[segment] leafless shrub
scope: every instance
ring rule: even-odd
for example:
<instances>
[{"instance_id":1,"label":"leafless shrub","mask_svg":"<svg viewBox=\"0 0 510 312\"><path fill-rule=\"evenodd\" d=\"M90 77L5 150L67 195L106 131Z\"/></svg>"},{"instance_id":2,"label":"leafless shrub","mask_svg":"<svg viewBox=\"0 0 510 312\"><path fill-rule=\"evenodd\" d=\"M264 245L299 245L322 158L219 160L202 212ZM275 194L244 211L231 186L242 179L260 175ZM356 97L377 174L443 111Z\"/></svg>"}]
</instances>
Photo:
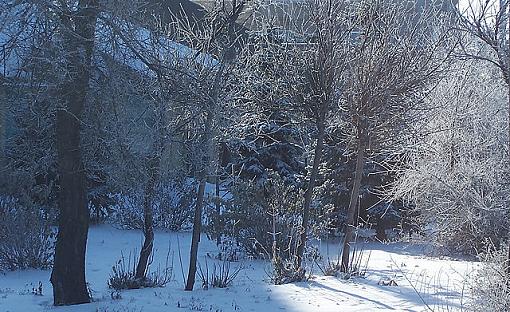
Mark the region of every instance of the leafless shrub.
<instances>
[{"instance_id":1,"label":"leafless shrub","mask_svg":"<svg viewBox=\"0 0 510 312\"><path fill-rule=\"evenodd\" d=\"M159 266L155 272L147 272L146 276L142 278L136 278L136 267L138 260L137 252L130 253L127 259L121 252L121 258L112 267L112 272L110 275L108 282L108 287L117 291L125 289L153 288L158 287L164 287L172 279L173 273L173 261L170 263L170 249L167 255L165 266L162 270ZM153 253L150 259L151 264L153 260Z\"/></svg>"},{"instance_id":2,"label":"leafless shrub","mask_svg":"<svg viewBox=\"0 0 510 312\"><path fill-rule=\"evenodd\" d=\"M211 272L209 272L209 268L207 260L205 262L205 269L199 263L198 267L199 269L198 273L204 289L209 289L209 287L216 288L225 288L230 286L241 271L243 267L240 265L232 270L230 262L226 260L222 261L221 264L214 263L213 267Z\"/></svg>"},{"instance_id":3,"label":"leafless shrub","mask_svg":"<svg viewBox=\"0 0 510 312\"><path fill-rule=\"evenodd\" d=\"M251 182L238 181L232 190L233 198L232 203L222 215L225 219L223 232L225 236L231 237L250 256L260 258L272 258L273 241L277 242L277 254L283 259L291 259L295 255L299 230L300 216L302 209L302 197L298 188L284 183L280 177L272 173L264 186Z\"/></svg>"},{"instance_id":4,"label":"leafless shrub","mask_svg":"<svg viewBox=\"0 0 510 312\"><path fill-rule=\"evenodd\" d=\"M341 264L337 261L332 261L328 258L326 262L322 263L317 263L318 266L321 272L326 276L338 276L341 271Z\"/></svg>"},{"instance_id":5,"label":"leafless shrub","mask_svg":"<svg viewBox=\"0 0 510 312\"><path fill-rule=\"evenodd\" d=\"M0 197L0 270L13 270L33 268L40 269L44 269L48 268L52 265L53 257L53 249L55 233L52 230L46 220L44 220L42 212L35 207L26 207L21 205L18 200L11 197Z\"/></svg>"},{"instance_id":6,"label":"leafless shrub","mask_svg":"<svg viewBox=\"0 0 510 312\"><path fill-rule=\"evenodd\" d=\"M300 282L307 280L307 276L304 267L298 266L295 260L288 259L284 259L277 257L272 259L272 271L270 275L270 279L272 283L276 285L280 285L289 283Z\"/></svg>"},{"instance_id":7,"label":"leafless shrub","mask_svg":"<svg viewBox=\"0 0 510 312\"><path fill-rule=\"evenodd\" d=\"M342 266L340 256L333 261L328 257L327 260L322 262L316 261L316 264L319 268L322 273L326 276L330 276L341 277L344 279L348 279L355 276L360 277L365 277L370 259L371 255L371 251L367 251L366 247L364 242L356 242L350 250L350 259L349 266L346 270L342 270Z\"/></svg>"}]
</instances>

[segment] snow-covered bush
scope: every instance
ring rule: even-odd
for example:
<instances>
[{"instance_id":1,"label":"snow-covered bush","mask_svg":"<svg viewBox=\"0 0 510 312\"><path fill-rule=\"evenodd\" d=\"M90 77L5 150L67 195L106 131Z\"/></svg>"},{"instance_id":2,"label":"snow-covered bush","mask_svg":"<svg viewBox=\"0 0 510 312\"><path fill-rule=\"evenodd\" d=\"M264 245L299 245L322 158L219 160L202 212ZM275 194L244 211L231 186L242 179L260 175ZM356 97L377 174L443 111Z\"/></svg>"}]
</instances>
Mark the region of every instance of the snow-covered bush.
<instances>
[{"instance_id":1,"label":"snow-covered bush","mask_svg":"<svg viewBox=\"0 0 510 312\"><path fill-rule=\"evenodd\" d=\"M298 267L295 261L287 259L274 258L272 262L272 271L270 274L270 279L272 283L276 285L280 285L297 282L301 282L306 280L306 270L302 267Z\"/></svg>"},{"instance_id":2,"label":"snow-covered bush","mask_svg":"<svg viewBox=\"0 0 510 312\"><path fill-rule=\"evenodd\" d=\"M300 190L291 185L285 184L279 176L272 173L263 185L247 181L237 181L232 188L232 202L226 207L226 211L222 215L224 227L222 232L226 235L231 237L245 250L248 255L258 258L271 258L273 253L273 242L276 242L277 254L284 259L292 258L295 254L301 221L302 197Z\"/></svg>"},{"instance_id":3,"label":"snow-covered bush","mask_svg":"<svg viewBox=\"0 0 510 312\"><path fill-rule=\"evenodd\" d=\"M480 255L482 262L480 269L475 274L471 285L474 299L472 307L474 311L493 312L506 311L510 311L510 275L507 270L508 262L508 250L498 250L490 249L485 253Z\"/></svg>"},{"instance_id":4,"label":"snow-covered bush","mask_svg":"<svg viewBox=\"0 0 510 312\"><path fill-rule=\"evenodd\" d=\"M315 263L324 276L332 276L339 277L343 279L349 279L352 277L365 277L368 269L371 255L371 251L366 249L365 240L362 238L358 237L358 233L356 233L353 248L350 249L350 261L348 267L345 269L342 268L340 253L336 259L320 257L314 260Z\"/></svg>"},{"instance_id":5,"label":"snow-covered bush","mask_svg":"<svg viewBox=\"0 0 510 312\"><path fill-rule=\"evenodd\" d=\"M506 239L509 225L508 160L506 144L508 138L507 116L507 92L501 82L481 64L475 61L455 65L449 75L434 89L425 103L424 116L422 122L416 124L415 132L411 136L409 146L402 155L405 160L405 167L394 186L396 197L405 199L415 205L423 223L428 223L428 233L438 245L449 251L477 254L489 240L499 248Z\"/></svg>"},{"instance_id":6,"label":"snow-covered bush","mask_svg":"<svg viewBox=\"0 0 510 312\"><path fill-rule=\"evenodd\" d=\"M110 215L112 206L115 204L115 198L110 194L114 193L112 188L106 183L98 179L94 179L89 176L87 177L88 189L88 200L87 205L89 210L90 218L90 223L101 223L105 221L108 217ZM100 172L96 172L96 176L100 174Z\"/></svg>"},{"instance_id":7,"label":"snow-covered bush","mask_svg":"<svg viewBox=\"0 0 510 312\"><path fill-rule=\"evenodd\" d=\"M144 277L138 278L136 276L136 267L138 260L137 252L134 250L133 255L129 254L127 260L122 253L120 258L112 267L112 271L107 283L109 288L118 291L126 289L133 289L148 288L163 287L172 280L173 270L173 263L168 263L169 260L167 255L167 262L163 269L159 268L153 272L148 272Z\"/></svg>"},{"instance_id":8,"label":"snow-covered bush","mask_svg":"<svg viewBox=\"0 0 510 312\"><path fill-rule=\"evenodd\" d=\"M32 268L42 269L50 267L52 263L53 257L54 233L43 216L43 212L34 206L27 207L20 204L18 200L12 197L0 197L0 270L14 270Z\"/></svg>"},{"instance_id":9,"label":"snow-covered bush","mask_svg":"<svg viewBox=\"0 0 510 312\"><path fill-rule=\"evenodd\" d=\"M232 262L236 262L242 259L247 255L244 249L233 237L229 236L224 236L222 235L218 241L217 239L217 246L219 250L218 254L215 256L219 260L229 261Z\"/></svg>"},{"instance_id":10,"label":"snow-covered bush","mask_svg":"<svg viewBox=\"0 0 510 312\"><path fill-rule=\"evenodd\" d=\"M230 237L249 255L256 258L271 259L271 269L268 275L272 283L279 284L302 281L306 278L304 267L297 264L297 252L301 231L303 196L302 190L294 185L286 183L281 176L272 171L263 184L250 181L237 180L232 189L232 200L222 215L224 227L222 232L226 237ZM310 235L316 235L317 215L313 213L310 219L311 228Z\"/></svg>"},{"instance_id":11,"label":"snow-covered bush","mask_svg":"<svg viewBox=\"0 0 510 312\"><path fill-rule=\"evenodd\" d=\"M133 192L129 194L120 193L111 196L114 198L115 203L112 207L112 211L109 217L109 221L115 225L125 229L143 229L143 208L142 210L143 198L141 192Z\"/></svg>"},{"instance_id":12,"label":"snow-covered bush","mask_svg":"<svg viewBox=\"0 0 510 312\"><path fill-rule=\"evenodd\" d=\"M5 145L5 154L0 155L1 167L0 172L0 193L14 197L35 205L44 210L45 214L55 222L58 213L57 209L58 179L56 157L55 132L56 109L55 100L51 96L39 94L37 90L13 87L14 88L6 88L7 93L5 98L1 96L8 118L0 122L7 126L7 134L0 144ZM36 86L41 82L35 82Z\"/></svg>"},{"instance_id":13,"label":"snow-covered bush","mask_svg":"<svg viewBox=\"0 0 510 312\"><path fill-rule=\"evenodd\" d=\"M178 231L191 228L191 221L196 198L195 185L193 182L185 182L183 183L175 183L171 185L162 186L156 194L155 204L154 207L155 211L154 218L155 226L173 231Z\"/></svg>"},{"instance_id":14,"label":"snow-covered bush","mask_svg":"<svg viewBox=\"0 0 510 312\"><path fill-rule=\"evenodd\" d=\"M347 211L354 180L355 160L355 155L349 153L344 141L346 139L338 129L333 129L326 141L324 162L321 168L320 175L316 192L316 197L320 202L319 208L322 212L324 222L327 222L330 229L329 234L338 235L346 225L347 217ZM382 241L390 239L387 232L400 233L405 233L415 229L411 226L409 206L405 205L400 201L390 201L380 189L395 179L386 167L380 164L385 163L385 156L381 154L376 156L365 164L362 177L359 201L358 226L369 229L376 229L376 239Z\"/></svg>"},{"instance_id":15,"label":"snow-covered bush","mask_svg":"<svg viewBox=\"0 0 510 312\"><path fill-rule=\"evenodd\" d=\"M180 183L175 182L171 184L163 185L157 188L153 202L153 218L155 227L175 231L186 229L190 227L194 204L195 199L194 184L186 182ZM115 203L112 207L112 211L110 217L111 222L123 228L130 229L139 229L143 228L143 204L144 198L143 194L140 190L139 192L132 192L128 194L118 194L112 195Z\"/></svg>"}]
</instances>

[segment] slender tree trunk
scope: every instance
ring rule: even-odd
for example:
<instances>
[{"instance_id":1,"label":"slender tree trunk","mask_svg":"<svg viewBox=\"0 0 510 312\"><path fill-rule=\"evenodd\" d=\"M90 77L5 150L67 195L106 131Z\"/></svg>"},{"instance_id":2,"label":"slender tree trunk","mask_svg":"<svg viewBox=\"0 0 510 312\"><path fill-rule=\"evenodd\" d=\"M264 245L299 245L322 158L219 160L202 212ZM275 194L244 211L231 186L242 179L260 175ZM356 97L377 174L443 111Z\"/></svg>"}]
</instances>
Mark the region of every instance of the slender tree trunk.
<instances>
[{"instance_id":1,"label":"slender tree trunk","mask_svg":"<svg viewBox=\"0 0 510 312\"><path fill-rule=\"evenodd\" d=\"M353 233L354 228L356 223L354 218L356 214L357 209L362 177L363 176L364 158L364 147L363 142L361 137L358 142L358 147L354 180L353 187L351 194L349 206L347 214L347 224L345 230L345 234L342 255L341 271L348 274L349 268L350 244L352 239Z\"/></svg>"},{"instance_id":2,"label":"slender tree trunk","mask_svg":"<svg viewBox=\"0 0 510 312\"><path fill-rule=\"evenodd\" d=\"M192 241L190 253L190 262L188 276L185 291L192 291L194 286L197 267L198 250L198 246L200 241L201 227L201 222L205 190L206 182L206 176L200 177L200 179L194 216L193 231L192 237Z\"/></svg>"},{"instance_id":3,"label":"slender tree trunk","mask_svg":"<svg viewBox=\"0 0 510 312\"><path fill-rule=\"evenodd\" d=\"M209 172L210 158L210 149L212 138L212 132L213 114L210 110L206 117L203 150L203 156L201 166L199 173L199 186L197 194L197 198L195 207L194 216L192 240L190 252L190 260L188 276L185 288L186 291L192 291L194 285L197 268L198 248L200 240L202 217L202 213L204 202L205 188ZM216 99L218 90L216 90L214 94L214 99ZM210 105L214 108L215 102Z\"/></svg>"},{"instance_id":4,"label":"slender tree trunk","mask_svg":"<svg viewBox=\"0 0 510 312\"><path fill-rule=\"evenodd\" d=\"M140 254L139 260L136 268L135 279L145 279L149 264L149 260L152 253L154 242L153 219L153 215L152 206L157 182L159 178L159 174L161 158L159 153L149 160L149 177L146 188L144 198L144 226L143 230L144 236L144 242Z\"/></svg>"},{"instance_id":5,"label":"slender tree trunk","mask_svg":"<svg viewBox=\"0 0 510 312\"><path fill-rule=\"evenodd\" d=\"M2 174L4 167L5 151L6 135L7 104L7 97L4 86L2 86L2 79L0 79L0 174Z\"/></svg>"},{"instance_id":6,"label":"slender tree trunk","mask_svg":"<svg viewBox=\"0 0 510 312\"><path fill-rule=\"evenodd\" d=\"M94 43L95 28L97 13L97 1L83 1L79 2L77 10L71 21L63 19L64 44L67 61L68 79L60 86L59 94L64 108L58 110L56 126L57 138L57 155L60 187L58 204L60 212L59 219L59 227L55 250L53 270L51 276L51 282L53 286L54 305L66 305L86 303L90 302L85 276L85 258L89 219L89 212L87 207L84 169L80 144L80 120L86 100L86 96L89 84L91 60Z\"/></svg>"},{"instance_id":7,"label":"slender tree trunk","mask_svg":"<svg viewBox=\"0 0 510 312\"><path fill-rule=\"evenodd\" d=\"M307 234L309 223L310 213L310 209L313 192L318 174L319 166L321 161L322 155L324 137L325 127L324 122L324 118L318 122L318 134L315 147L313 163L307 190L306 190L304 199L302 221L300 237L299 244L297 250L297 267L301 269L307 238Z\"/></svg>"},{"instance_id":8,"label":"slender tree trunk","mask_svg":"<svg viewBox=\"0 0 510 312\"><path fill-rule=\"evenodd\" d=\"M216 244L219 245L221 244L221 235L222 227L220 223L221 217L221 213L220 192L220 180L219 171L220 173L219 167L216 171L215 184L215 188L216 204L215 202L216 210L216 220L215 225L217 230L216 236L217 234Z\"/></svg>"},{"instance_id":9,"label":"slender tree trunk","mask_svg":"<svg viewBox=\"0 0 510 312\"><path fill-rule=\"evenodd\" d=\"M192 291L194 286L197 268L198 248L200 240L202 217L202 212L204 204L204 196L206 183L210 172L209 170L211 157L211 151L213 136L213 122L221 85L220 82L224 72L226 63L225 57L223 57L223 61L221 62L218 70L214 76L213 88L211 91L211 97L207 111L206 119L204 127L204 138L202 148L203 153L198 174L199 178L199 186L197 194L197 199L195 207L193 228L192 241L190 251L190 262L188 276L185 288L186 291Z\"/></svg>"}]
</instances>

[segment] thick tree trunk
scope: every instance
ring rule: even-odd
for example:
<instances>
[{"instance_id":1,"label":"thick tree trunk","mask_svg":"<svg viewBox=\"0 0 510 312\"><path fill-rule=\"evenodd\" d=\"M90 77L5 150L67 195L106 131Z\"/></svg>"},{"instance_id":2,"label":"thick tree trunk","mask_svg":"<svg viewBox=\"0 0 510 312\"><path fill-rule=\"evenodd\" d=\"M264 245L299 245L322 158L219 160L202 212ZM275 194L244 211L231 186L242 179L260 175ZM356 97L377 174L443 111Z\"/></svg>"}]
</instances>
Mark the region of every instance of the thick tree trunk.
<instances>
[{"instance_id":1,"label":"thick tree trunk","mask_svg":"<svg viewBox=\"0 0 510 312\"><path fill-rule=\"evenodd\" d=\"M507 77L508 98L508 124L509 128L508 139L508 169L506 169L510 171L510 77ZM508 243L507 241L508 249L508 255L506 265L507 281L507 283L510 287L510 230L508 234ZM510 39L509 41L509 52L510 50ZM510 26L510 17L509 19L509 28Z\"/></svg>"},{"instance_id":2,"label":"thick tree trunk","mask_svg":"<svg viewBox=\"0 0 510 312\"><path fill-rule=\"evenodd\" d=\"M59 219L59 227L55 250L53 270L51 276L51 282L53 286L54 305L65 305L86 303L90 302L85 277L85 258L89 219L89 212L87 207L84 169L80 144L80 120L85 103L89 83L91 58L94 45L94 37L97 12L97 1L80 1L76 12L71 21L62 19L65 35L64 44L67 61L68 79L60 87L59 92L63 109L58 110L56 126L57 138L57 155L60 187L58 204L60 212ZM73 27L73 23L75 31L71 34Z\"/></svg>"},{"instance_id":3,"label":"thick tree trunk","mask_svg":"<svg viewBox=\"0 0 510 312\"><path fill-rule=\"evenodd\" d=\"M54 264L51 279L53 287L55 305L64 305L86 303L90 301L85 278L85 258L89 214L86 203L86 195L84 171L81 157L80 146L79 122L69 113L61 110L57 114L57 131L58 141L57 145L58 161L58 167L60 174L59 206L60 210L59 221L59 228L54 258Z\"/></svg>"},{"instance_id":4,"label":"thick tree trunk","mask_svg":"<svg viewBox=\"0 0 510 312\"><path fill-rule=\"evenodd\" d=\"M194 286L197 267L198 250L198 246L200 241L202 214L204 200L206 181L206 176L202 176L200 180L199 185L196 204L195 208L192 239L190 254L190 262L188 275L187 282L185 288L186 291L192 291Z\"/></svg>"},{"instance_id":5,"label":"thick tree trunk","mask_svg":"<svg viewBox=\"0 0 510 312\"><path fill-rule=\"evenodd\" d=\"M152 253L154 242L153 219L153 215L152 206L157 182L159 178L159 171L161 159L160 154L155 155L148 162L149 166L148 170L149 174L148 180L144 196L144 202L143 206L144 212L144 226L143 230L144 238L144 242L140 254L139 260L136 268L135 279L145 279L149 264L149 260Z\"/></svg>"},{"instance_id":6,"label":"thick tree trunk","mask_svg":"<svg viewBox=\"0 0 510 312\"><path fill-rule=\"evenodd\" d=\"M314 152L314 156L313 163L307 190L306 190L304 199L302 221L300 237L299 244L297 250L297 267L301 269L306 244L308 227L309 226L310 210L311 203L313 192L318 174L319 167L322 156L323 145L325 128L324 122L322 119L318 124L318 134L315 148Z\"/></svg>"},{"instance_id":7,"label":"thick tree trunk","mask_svg":"<svg viewBox=\"0 0 510 312\"><path fill-rule=\"evenodd\" d=\"M349 206L347 214L347 224L345 230L345 234L343 246L342 255L341 271L348 274L349 268L350 245L352 238L355 225L355 217L358 204L361 182L363 174L364 161L364 146L361 139L359 138L354 181L353 188L351 194Z\"/></svg>"}]
</instances>

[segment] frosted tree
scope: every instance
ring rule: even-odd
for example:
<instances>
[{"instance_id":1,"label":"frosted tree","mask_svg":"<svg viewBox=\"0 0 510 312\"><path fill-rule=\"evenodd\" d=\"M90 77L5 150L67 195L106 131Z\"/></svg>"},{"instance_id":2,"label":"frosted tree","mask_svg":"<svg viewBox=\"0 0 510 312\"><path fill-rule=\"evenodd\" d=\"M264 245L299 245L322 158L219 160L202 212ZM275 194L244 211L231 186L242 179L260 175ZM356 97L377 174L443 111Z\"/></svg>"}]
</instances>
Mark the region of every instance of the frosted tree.
<instances>
[{"instance_id":1,"label":"frosted tree","mask_svg":"<svg viewBox=\"0 0 510 312\"><path fill-rule=\"evenodd\" d=\"M156 51L158 40L147 41L147 37L139 36L147 30L142 27L135 28L129 21L137 11L138 7L111 6L97 1L61 1L57 3L21 1L8 3L10 12L20 12L5 20L10 24L2 24L2 29L9 25L9 44L16 45L17 64L21 69L18 75L26 79L25 71L30 72L32 77L36 77L44 88L30 88L40 96L52 96L57 99L56 134L60 192L59 205L60 215L54 267L51 280L54 286L54 304L59 305L82 303L90 300L85 280L85 252L89 215L86 192L83 142L89 143L95 139L82 140L82 129L90 125L84 113L86 107L90 108L90 102L102 86L89 82L91 76L99 80L101 61L121 64L131 69L131 78L138 77L141 82L135 87L145 87L152 91L159 81L155 74L137 65L144 64L151 70L159 55ZM137 275L142 277L146 274L148 259L152 251L152 222L150 213L158 175L158 158L162 144L161 140L155 139L155 156L149 155L147 163L148 183L144 207L149 207L145 220L146 238ZM45 39L43 44L37 44L22 28L34 29L37 35ZM163 92L151 94L147 91L138 93L139 97L155 95L155 100L151 102L161 104ZM154 124L157 129L164 131L161 108L157 113ZM150 62L135 53L141 51ZM159 138L164 135L158 132L154 137ZM176 49L170 49L174 55ZM99 60L105 54L109 56ZM133 49L134 44L139 50ZM91 145L85 148L95 148Z\"/></svg>"},{"instance_id":2,"label":"frosted tree","mask_svg":"<svg viewBox=\"0 0 510 312\"><path fill-rule=\"evenodd\" d=\"M468 41L463 47L461 57L481 60L498 68L507 86L508 106L508 130L510 134L510 29L510 1L506 0L468 0L463 2L463 6L459 6L459 29L473 37L477 38L479 42L470 42L471 37L468 37ZM478 43L484 44L492 53L479 53ZM510 247L509 249L506 273L510 275ZM510 160L510 136L509 134L507 145L508 157Z\"/></svg>"},{"instance_id":3,"label":"frosted tree","mask_svg":"<svg viewBox=\"0 0 510 312\"><path fill-rule=\"evenodd\" d=\"M399 146L398 137L406 131L406 127L412 122L422 102L424 95L438 77L448 55L448 39L440 11L436 6L422 8L416 7L414 1L367 0L351 6L354 28L347 70L348 76L344 100L342 104L345 113L342 119L351 134L350 144L356 156L356 162L354 180L347 216L341 266L342 272L349 272L350 247L357 222L355 218L358 206L362 174L367 158L383 151L387 152Z\"/></svg>"},{"instance_id":4,"label":"frosted tree","mask_svg":"<svg viewBox=\"0 0 510 312\"><path fill-rule=\"evenodd\" d=\"M510 41L509 37L510 19L509 20L510 1L506 0L466 0L459 6L458 23L458 28L464 33L469 35L463 43L459 56L463 58L468 58L481 60L498 68L506 84L510 86ZM481 53L480 45L483 45L491 52L487 53ZM479 40L472 40L475 38Z\"/></svg>"},{"instance_id":5,"label":"frosted tree","mask_svg":"<svg viewBox=\"0 0 510 312\"><path fill-rule=\"evenodd\" d=\"M300 128L313 132L312 140L315 146L310 154L312 164L307 176L300 228L293 253L296 278L304 273L303 262L309 227L314 188L318 177L327 125L337 108L339 95L342 91L343 72L346 67L346 43L349 39L349 31L346 27L345 1L324 0L293 3L269 3L258 6L254 12L254 28L262 30L254 33L255 40L253 51L247 56L250 70L248 80L249 96L253 96L257 99L251 100L254 110L263 108L257 104L258 99L263 98L277 109L284 109L291 122L301 123Z\"/></svg>"},{"instance_id":6,"label":"frosted tree","mask_svg":"<svg viewBox=\"0 0 510 312\"><path fill-rule=\"evenodd\" d=\"M492 71L481 65L480 59L456 63L447 75L427 97L424 103L424 112L423 119L414 125L408 148L405 154L406 161L394 187L397 196L405 199L415 206L422 224L432 224L432 228L428 234L436 244L452 252L462 252L476 254L491 246L501 246L508 229L508 199L507 180L504 173L506 165L506 107L505 86Z\"/></svg>"},{"instance_id":7,"label":"frosted tree","mask_svg":"<svg viewBox=\"0 0 510 312\"><path fill-rule=\"evenodd\" d=\"M309 50L305 48L303 61L302 74L304 79L293 90L298 96L300 108L312 121L317 132L312 164L309 176L308 183L304 197L303 213L300 238L296 253L296 266L301 269L303 260L308 231L312 198L315 185L319 172L323 148L326 124L337 107L339 93L343 92L343 71L346 67L346 42L349 38L349 30L342 19L347 18L342 14L344 3L339 1L317 1L310 3L311 15L311 33L307 34L312 39L306 44L310 45Z\"/></svg>"}]
</instances>

